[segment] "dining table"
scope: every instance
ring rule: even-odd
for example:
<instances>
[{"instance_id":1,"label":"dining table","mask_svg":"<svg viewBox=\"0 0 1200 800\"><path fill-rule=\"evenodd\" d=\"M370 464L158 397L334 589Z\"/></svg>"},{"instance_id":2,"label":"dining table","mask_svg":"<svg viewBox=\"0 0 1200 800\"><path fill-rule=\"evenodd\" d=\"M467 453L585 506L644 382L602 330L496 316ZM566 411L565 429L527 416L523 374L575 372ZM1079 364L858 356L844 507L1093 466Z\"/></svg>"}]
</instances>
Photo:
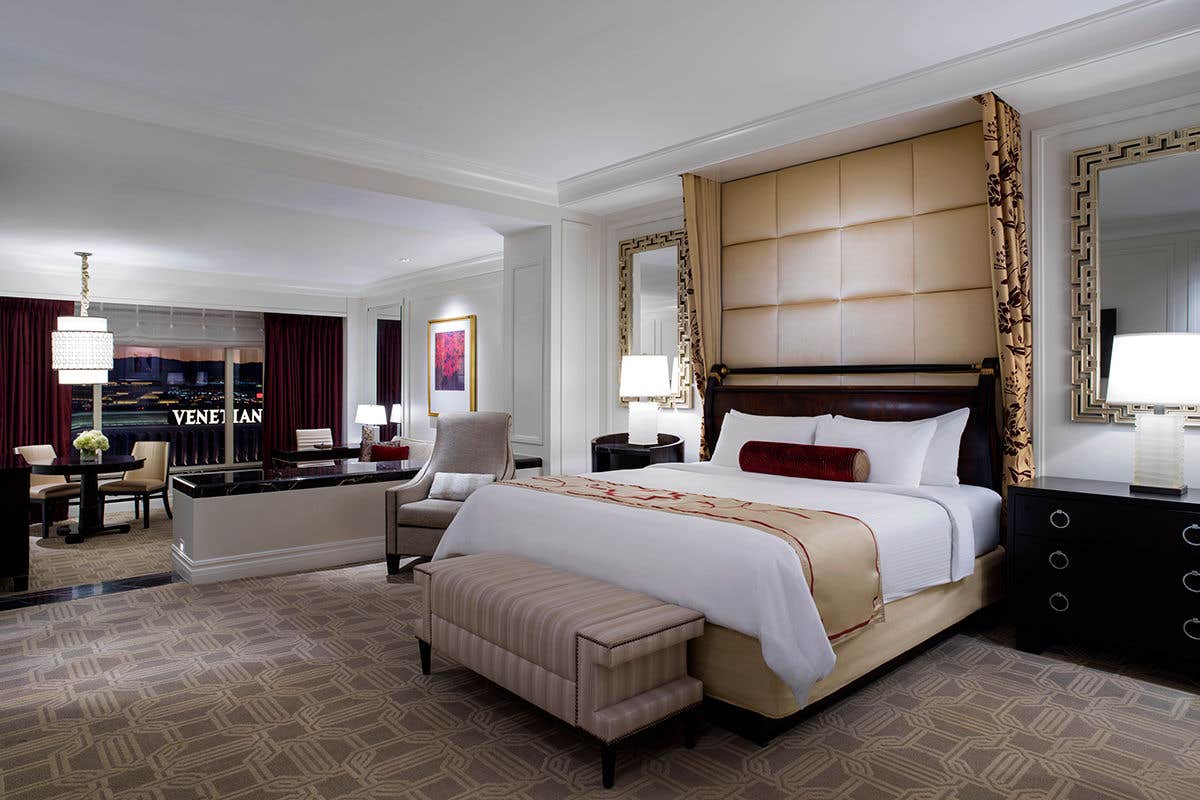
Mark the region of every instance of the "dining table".
<instances>
[{"instance_id":1,"label":"dining table","mask_svg":"<svg viewBox=\"0 0 1200 800\"><path fill-rule=\"evenodd\" d=\"M78 521L69 523L70 529L64 540L70 544L80 543L88 536L115 533L126 533L131 529L129 524L104 525L101 510L99 486L99 475L119 473L140 468L144 465L146 459L127 455L109 455L101 454L93 458L86 458L76 455L62 456L48 461L29 464L33 473L44 475L59 475L69 478L76 475L80 477L80 493Z\"/></svg>"}]
</instances>

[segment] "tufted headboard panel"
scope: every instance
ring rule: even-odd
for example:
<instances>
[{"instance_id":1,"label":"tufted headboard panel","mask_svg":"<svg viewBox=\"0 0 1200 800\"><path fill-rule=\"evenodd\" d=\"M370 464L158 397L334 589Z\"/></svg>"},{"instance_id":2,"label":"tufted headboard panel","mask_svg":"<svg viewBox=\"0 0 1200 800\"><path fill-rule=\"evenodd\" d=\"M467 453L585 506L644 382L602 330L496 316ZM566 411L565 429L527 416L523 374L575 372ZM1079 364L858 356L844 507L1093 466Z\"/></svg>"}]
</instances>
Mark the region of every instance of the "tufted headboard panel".
<instances>
[{"instance_id":1,"label":"tufted headboard panel","mask_svg":"<svg viewBox=\"0 0 1200 800\"><path fill-rule=\"evenodd\" d=\"M732 367L940 363L976 363L997 353L986 212L986 182L981 124L975 123L907 140L722 184L722 361ZM918 374L862 375L839 376L739 376L737 382L780 383L912 384L959 382L960 376Z\"/></svg>"}]
</instances>

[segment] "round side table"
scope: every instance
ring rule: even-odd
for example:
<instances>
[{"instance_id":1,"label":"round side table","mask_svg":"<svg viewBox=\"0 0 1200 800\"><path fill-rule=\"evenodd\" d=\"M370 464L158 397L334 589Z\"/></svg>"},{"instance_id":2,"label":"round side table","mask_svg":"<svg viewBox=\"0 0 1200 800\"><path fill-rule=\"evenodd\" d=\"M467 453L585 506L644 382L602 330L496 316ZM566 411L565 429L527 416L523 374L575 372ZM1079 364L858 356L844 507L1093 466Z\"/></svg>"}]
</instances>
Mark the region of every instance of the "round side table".
<instances>
[{"instance_id":1,"label":"round side table","mask_svg":"<svg viewBox=\"0 0 1200 800\"><path fill-rule=\"evenodd\" d=\"M638 469L655 463L684 462L684 443L681 437L672 434L658 433L658 444L629 444L628 439L629 433L619 433L599 436L592 440L591 447L593 472L600 472L624 469Z\"/></svg>"}]
</instances>

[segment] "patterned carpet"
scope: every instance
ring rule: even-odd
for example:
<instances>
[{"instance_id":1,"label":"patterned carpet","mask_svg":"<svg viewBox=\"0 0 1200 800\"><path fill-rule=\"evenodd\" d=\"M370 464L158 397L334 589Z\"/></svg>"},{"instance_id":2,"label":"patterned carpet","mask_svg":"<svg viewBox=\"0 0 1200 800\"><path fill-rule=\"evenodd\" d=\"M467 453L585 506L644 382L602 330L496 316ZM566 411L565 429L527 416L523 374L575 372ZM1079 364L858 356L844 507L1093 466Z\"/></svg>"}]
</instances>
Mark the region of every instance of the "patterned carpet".
<instances>
[{"instance_id":1,"label":"patterned carpet","mask_svg":"<svg viewBox=\"0 0 1200 800\"><path fill-rule=\"evenodd\" d=\"M10 800L45 798L428 798L566 798L596 796L631 798L944 798L983 799L1200 798L1200 697L1189 692L1009 649L985 635L956 635L762 748L710 726L693 752L681 748L677 731L657 729L642 733L620 751L616 789L601 791L595 742L465 671L435 658L434 675L420 676L412 626L417 595L410 581L386 582L382 564L344 569L199 587L180 584L0 613L0 797Z\"/></svg>"},{"instance_id":2,"label":"patterned carpet","mask_svg":"<svg viewBox=\"0 0 1200 800\"><path fill-rule=\"evenodd\" d=\"M171 571L172 520L168 519L160 503L154 502L151 509L151 528L143 529L141 520L134 520L130 503L122 503L111 508L105 514L106 524L131 523L130 533L91 537L79 544L67 544L63 538L53 533L49 538L42 539L40 524L30 528L30 568L29 591L34 591L98 583L104 581ZM12 587L0 587L1 593Z\"/></svg>"}]
</instances>

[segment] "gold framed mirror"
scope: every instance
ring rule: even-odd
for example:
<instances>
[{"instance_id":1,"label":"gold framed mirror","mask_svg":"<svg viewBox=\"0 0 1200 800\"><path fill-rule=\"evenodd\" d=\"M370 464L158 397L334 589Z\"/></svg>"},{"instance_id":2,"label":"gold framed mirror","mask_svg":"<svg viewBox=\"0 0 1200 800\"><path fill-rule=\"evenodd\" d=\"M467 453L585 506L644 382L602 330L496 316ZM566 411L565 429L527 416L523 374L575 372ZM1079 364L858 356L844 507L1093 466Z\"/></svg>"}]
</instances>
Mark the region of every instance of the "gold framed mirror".
<instances>
[{"instance_id":1,"label":"gold framed mirror","mask_svg":"<svg viewBox=\"0 0 1200 800\"><path fill-rule=\"evenodd\" d=\"M1200 330L1200 126L1196 126L1074 151L1071 164L1070 272L1072 360L1071 415L1072 421L1133 423L1136 411L1150 411L1150 406L1110 404L1103 400L1113 334ZM1200 406L1168 406L1166 410L1186 413L1188 425L1200 425ZM1179 365L1192 370L1196 365Z\"/></svg>"},{"instance_id":2,"label":"gold framed mirror","mask_svg":"<svg viewBox=\"0 0 1200 800\"><path fill-rule=\"evenodd\" d=\"M618 356L651 354L667 356L670 365L673 391L671 395L657 399L661 405L677 408L691 408L693 404L693 372L686 302L686 235L683 228L624 240L619 244Z\"/></svg>"}]
</instances>

